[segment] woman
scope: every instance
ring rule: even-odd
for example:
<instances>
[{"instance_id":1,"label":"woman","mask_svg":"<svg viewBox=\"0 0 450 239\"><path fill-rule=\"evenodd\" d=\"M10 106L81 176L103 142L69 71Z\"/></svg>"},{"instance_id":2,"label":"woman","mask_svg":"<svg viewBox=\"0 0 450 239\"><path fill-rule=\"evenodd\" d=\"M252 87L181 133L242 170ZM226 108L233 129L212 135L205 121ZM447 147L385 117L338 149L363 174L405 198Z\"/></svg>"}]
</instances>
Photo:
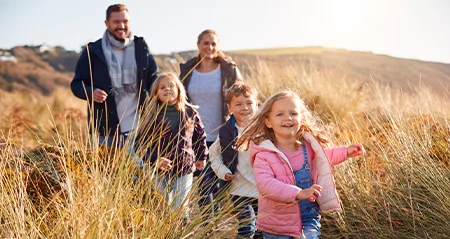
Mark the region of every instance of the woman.
<instances>
[{"instance_id":1,"label":"woman","mask_svg":"<svg viewBox=\"0 0 450 239\"><path fill-rule=\"evenodd\" d=\"M224 55L219 49L219 44L220 40L217 34L214 30L206 29L198 37L197 44L199 55L180 65L180 79L183 83L191 103L199 106L198 111L204 125L205 131L207 135L206 139L208 148L216 140L218 133L218 128L226 121L228 114L226 103L224 99L224 93L234 82L242 80L241 75L237 67L235 62L232 61L230 57ZM212 203L213 195L213 189L217 187L211 182L217 182L214 173L208 165L204 170L194 175L204 175L201 185L201 193L202 197L199 201L199 206L202 208Z\"/></svg>"}]
</instances>

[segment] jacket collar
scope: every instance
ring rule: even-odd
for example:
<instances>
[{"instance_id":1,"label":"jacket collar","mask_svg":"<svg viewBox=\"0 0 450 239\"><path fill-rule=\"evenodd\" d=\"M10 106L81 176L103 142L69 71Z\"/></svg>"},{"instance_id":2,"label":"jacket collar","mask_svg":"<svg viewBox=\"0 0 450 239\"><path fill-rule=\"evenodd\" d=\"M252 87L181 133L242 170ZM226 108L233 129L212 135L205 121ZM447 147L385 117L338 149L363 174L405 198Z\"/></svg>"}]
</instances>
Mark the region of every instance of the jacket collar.
<instances>
[{"instance_id":1,"label":"jacket collar","mask_svg":"<svg viewBox=\"0 0 450 239\"><path fill-rule=\"evenodd\" d=\"M230 129L234 129L236 125L236 120L233 114L230 114L229 118L226 122L227 127Z\"/></svg>"},{"instance_id":2,"label":"jacket collar","mask_svg":"<svg viewBox=\"0 0 450 239\"><path fill-rule=\"evenodd\" d=\"M273 143L271 140L264 140L258 145L257 145L252 142L251 143L251 149L252 147L250 162L253 167L253 164L255 159L256 153L264 151L267 151L275 153L283 160L288 164L290 168L292 171L292 167L288 159L285 154L278 149Z\"/></svg>"},{"instance_id":3,"label":"jacket collar","mask_svg":"<svg viewBox=\"0 0 450 239\"><path fill-rule=\"evenodd\" d=\"M257 153L262 151L266 151L273 152L279 155L291 168L292 170L292 167L288 159L283 152L282 152L275 146L271 140L265 140L258 145L257 145L252 142L251 141L251 146L252 150L250 158L251 165L253 165L256 154ZM308 132L304 132L303 137L311 146L316 155L322 155L326 158L325 154L322 147L315 137L310 133Z\"/></svg>"},{"instance_id":4,"label":"jacket collar","mask_svg":"<svg viewBox=\"0 0 450 239\"><path fill-rule=\"evenodd\" d=\"M192 69L201 59L200 55L197 56L192 58L185 63L180 66L181 68L186 69ZM224 57L226 58L220 57L217 58L219 64L222 66L224 64L229 64L236 65L236 63L229 57Z\"/></svg>"},{"instance_id":5,"label":"jacket collar","mask_svg":"<svg viewBox=\"0 0 450 239\"><path fill-rule=\"evenodd\" d=\"M97 56L106 64L106 60L105 56L103 52L102 45L102 38L101 38L97 40L97 41L89 43L87 46L89 51L89 54L94 54Z\"/></svg>"},{"instance_id":6,"label":"jacket collar","mask_svg":"<svg viewBox=\"0 0 450 239\"><path fill-rule=\"evenodd\" d=\"M88 45L90 54L94 54L100 58L105 64L107 63L106 60L105 56L103 52L102 43L102 38L101 38L94 42L90 42ZM141 38L136 36L134 36L135 45L136 44L137 44ZM138 50L137 46L135 46L135 49Z\"/></svg>"}]
</instances>

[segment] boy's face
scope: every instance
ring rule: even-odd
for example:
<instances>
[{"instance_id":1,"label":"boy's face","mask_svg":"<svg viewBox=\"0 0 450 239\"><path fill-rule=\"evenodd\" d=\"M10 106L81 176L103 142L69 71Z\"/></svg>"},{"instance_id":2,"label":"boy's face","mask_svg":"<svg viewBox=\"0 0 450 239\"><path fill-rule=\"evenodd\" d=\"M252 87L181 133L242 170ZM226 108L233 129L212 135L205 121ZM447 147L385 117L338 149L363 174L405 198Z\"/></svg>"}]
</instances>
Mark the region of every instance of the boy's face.
<instances>
[{"instance_id":1,"label":"boy's face","mask_svg":"<svg viewBox=\"0 0 450 239\"><path fill-rule=\"evenodd\" d=\"M241 95L237 96L233 96L230 103L227 104L229 112L233 114L234 115L236 119L236 123L241 127L245 127L248 123L249 119L253 116L256 111L257 105L256 100L253 96L249 96L247 97L241 94Z\"/></svg>"}]
</instances>

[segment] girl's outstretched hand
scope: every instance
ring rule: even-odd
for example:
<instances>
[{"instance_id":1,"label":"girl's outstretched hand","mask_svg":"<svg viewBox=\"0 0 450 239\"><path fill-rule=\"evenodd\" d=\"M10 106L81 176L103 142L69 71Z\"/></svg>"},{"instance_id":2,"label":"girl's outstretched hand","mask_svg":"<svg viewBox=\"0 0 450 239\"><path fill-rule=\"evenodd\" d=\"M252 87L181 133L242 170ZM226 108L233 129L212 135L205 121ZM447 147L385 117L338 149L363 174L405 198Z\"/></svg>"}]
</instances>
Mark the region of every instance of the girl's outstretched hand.
<instances>
[{"instance_id":1,"label":"girl's outstretched hand","mask_svg":"<svg viewBox=\"0 0 450 239\"><path fill-rule=\"evenodd\" d=\"M358 143L354 144L353 144L347 147L347 157L351 158L354 157L363 156L365 153L365 151L362 145Z\"/></svg>"},{"instance_id":2,"label":"girl's outstretched hand","mask_svg":"<svg viewBox=\"0 0 450 239\"><path fill-rule=\"evenodd\" d=\"M313 184L310 188L304 189L301 190L296 196L296 200L308 200L312 202L314 202L321 194L319 193L323 190L322 186L315 184Z\"/></svg>"}]
</instances>

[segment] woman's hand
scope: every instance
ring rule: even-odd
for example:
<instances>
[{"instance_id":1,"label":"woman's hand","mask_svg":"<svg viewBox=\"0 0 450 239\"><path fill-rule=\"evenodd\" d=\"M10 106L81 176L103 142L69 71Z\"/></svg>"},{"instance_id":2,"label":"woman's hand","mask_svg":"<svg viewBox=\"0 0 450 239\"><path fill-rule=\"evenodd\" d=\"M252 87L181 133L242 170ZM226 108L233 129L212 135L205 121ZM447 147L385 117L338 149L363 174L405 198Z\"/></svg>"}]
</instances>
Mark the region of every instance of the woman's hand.
<instances>
[{"instance_id":1,"label":"woman's hand","mask_svg":"<svg viewBox=\"0 0 450 239\"><path fill-rule=\"evenodd\" d=\"M304 189L301 190L296 196L296 200L309 200L310 202L314 202L321 194L319 193L323 190L322 186L315 184L313 184L310 188Z\"/></svg>"},{"instance_id":2,"label":"woman's hand","mask_svg":"<svg viewBox=\"0 0 450 239\"><path fill-rule=\"evenodd\" d=\"M347 157L351 158L354 157L363 156L365 153L365 151L362 145L358 143L354 144L353 144L347 147Z\"/></svg>"}]
</instances>

